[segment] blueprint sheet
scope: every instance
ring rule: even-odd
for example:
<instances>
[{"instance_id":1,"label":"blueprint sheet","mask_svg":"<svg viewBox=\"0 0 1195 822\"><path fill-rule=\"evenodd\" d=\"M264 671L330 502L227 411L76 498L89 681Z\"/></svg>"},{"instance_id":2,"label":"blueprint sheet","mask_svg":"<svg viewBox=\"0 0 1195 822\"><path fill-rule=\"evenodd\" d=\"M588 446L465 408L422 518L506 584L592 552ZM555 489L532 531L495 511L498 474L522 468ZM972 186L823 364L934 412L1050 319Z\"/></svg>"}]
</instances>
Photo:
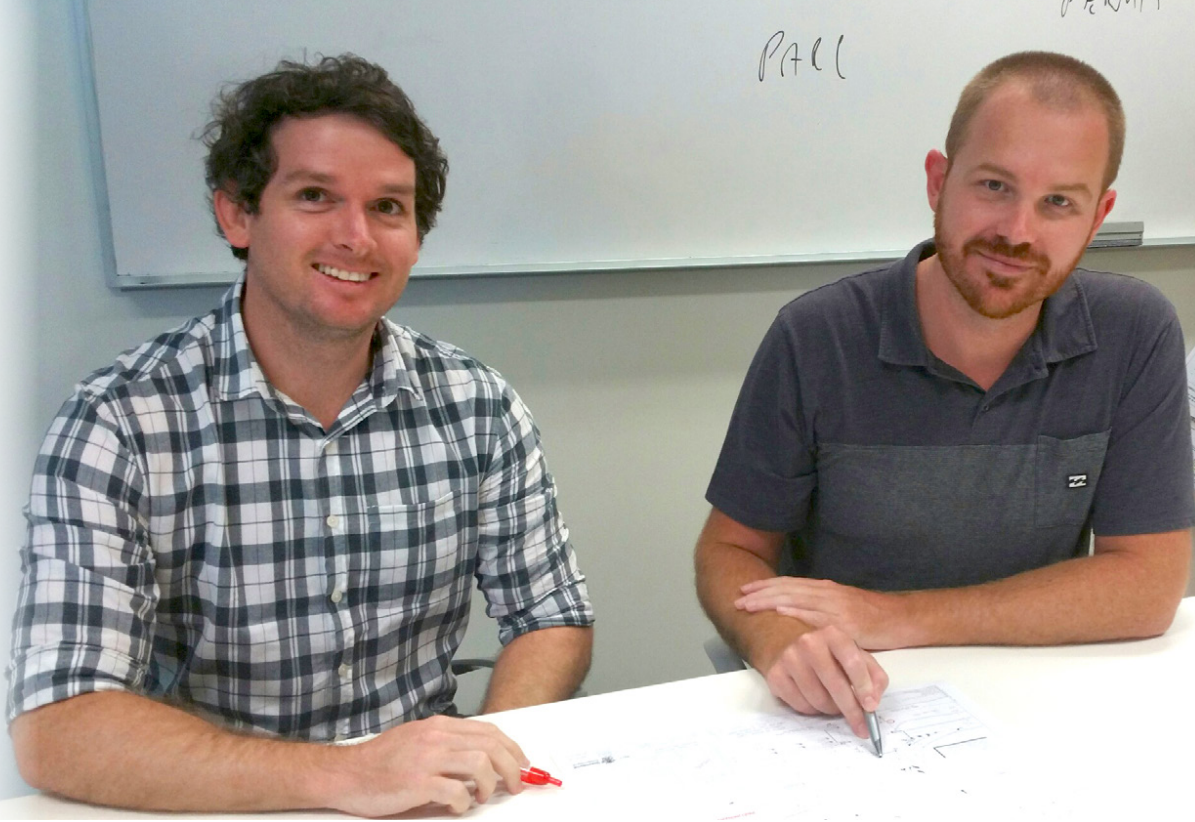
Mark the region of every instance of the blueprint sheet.
<instances>
[{"instance_id":1,"label":"blueprint sheet","mask_svg":"<svg viewBox=\"0 0 1195 822\"><path fill-rule=\"evenodd\" d=\"M1010 766L1012 759L993 739L991 731L949 686L938 684L886 693L878 713L883 737L884 757L876 757L869 741L855 737L841 718L801 716L777 704L777 709L717 726L694 716L689 724L644 728L641 734L611 733L615 743L603 744L600 731L590 734L588 743L555 750L551 768L570 790L591 794L596 811L605 796L635 794L659 799L671 818L699 820L767 819L834 820L875 819L894 820L1050 818L1057 809L1043 805L1032 774L1018 774Z\"/></svg>"}]
</instances>

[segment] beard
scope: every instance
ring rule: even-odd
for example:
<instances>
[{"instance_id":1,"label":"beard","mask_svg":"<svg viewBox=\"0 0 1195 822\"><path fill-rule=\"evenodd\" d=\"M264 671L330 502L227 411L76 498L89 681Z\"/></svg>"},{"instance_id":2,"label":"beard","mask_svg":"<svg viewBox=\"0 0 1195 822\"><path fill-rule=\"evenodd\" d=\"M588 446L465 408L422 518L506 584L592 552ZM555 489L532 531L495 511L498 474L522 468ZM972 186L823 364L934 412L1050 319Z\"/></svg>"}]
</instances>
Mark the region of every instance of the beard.
<instances>
[{"instance_id":1,"label":"beard","mask_svg":"<svg viewBox=\"0 0 1195 822\"><path fill-rule=\"evenodd\" d=\"M934 215L934 242L939 260L948 279L972 310L989 319L1006 319L1042 302L1057 291L1077 265L1085 249L1081 248L1069 264L1055 268L1050 258L1027 243L1013 245L1000 238L971 237L956 248L943 230L942 215L945 210L944 197ZM1007 277L983 268L979 253L984 253L1031 264L1030 268L1014 277ZM968 270L968 258L978 272L972 275Z\"/></svg>"}]
</instances>

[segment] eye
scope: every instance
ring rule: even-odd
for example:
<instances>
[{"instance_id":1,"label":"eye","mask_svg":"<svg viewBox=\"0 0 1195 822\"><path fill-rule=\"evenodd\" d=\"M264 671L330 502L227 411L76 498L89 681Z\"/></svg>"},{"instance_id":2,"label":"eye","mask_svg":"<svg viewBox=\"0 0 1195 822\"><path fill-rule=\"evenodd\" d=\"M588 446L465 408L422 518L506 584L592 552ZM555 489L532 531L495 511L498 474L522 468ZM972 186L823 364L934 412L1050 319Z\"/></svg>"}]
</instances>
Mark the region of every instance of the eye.
<instances>
[{"instance_id":1,"label":"eye","mask_svg":"<svg viewBox=\"0 0 1195 822\"><path fill-rule=\"evenodd\" d=\"M988 179L981 181L980 184L987 190L993 192L1000 192L1006 190L1006 184L1000 180Z\"/></svg>"},{"instance_id":2,"label":"eye","mask_svg":"<svg viewBox=\"0 0 1195 822\"><path fill-rule=\"evenodd\" d=\"M387 198L378 201L375 207L378 212L384 215L395 216L405 213L406 209L405 205L401 202L394 199Z\"/></svg>"},{"instance_id":3,"label":"eye","mask_svg":"<svg viewBox=\"0 0 1195 822\"><path fill-rule=\"evenodd\" d=\"M1056 194L1046 197L1046 201L1049 205L1060 208L1069 208L1073 203L1069 198L1063 195Z\"/></svg>"},{"instance_id":4,"label":"eye","mask_svg":"<svg viewBox=\"0 0 1195 822\"><path fill-rule=\"evenodd\" d=\"M315 187L307 187L302 189L298 192L297 197L300 201L308 203L317 203L324 202L327 198L326 192L322 189Z\"/></svg>"}]
</instances>

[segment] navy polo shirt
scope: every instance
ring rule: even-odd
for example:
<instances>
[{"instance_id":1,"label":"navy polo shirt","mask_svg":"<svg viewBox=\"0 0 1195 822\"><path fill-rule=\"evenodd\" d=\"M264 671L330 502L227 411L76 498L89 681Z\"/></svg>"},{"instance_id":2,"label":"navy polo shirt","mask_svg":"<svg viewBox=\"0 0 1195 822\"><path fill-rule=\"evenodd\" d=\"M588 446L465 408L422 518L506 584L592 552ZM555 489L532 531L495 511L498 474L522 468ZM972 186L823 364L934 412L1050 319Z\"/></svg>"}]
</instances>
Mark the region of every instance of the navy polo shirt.
<instances>
[{"instance_id":1,"label":"navy polo shirt","mask_svg":"<svg viewBox=\"0 0 1195 822\"><path fill-rule=\"evenodd\" d=\"M930 352L923 341L915 296L915 265L935 252L929 241L892 266L849 277L802 295L780 310L746 376L707 494L710 504L753 529L788 532L791 554L781 566L790 573L879 590L907 590L983 583L1086 553L1090 536L1154 533L1189 528L1195 515L1183 339L1173 307L1155 288L1130 277L1077 269L1043 306L1038 326L1001 377L987 391Z\"/></svg>"}]
</instances>

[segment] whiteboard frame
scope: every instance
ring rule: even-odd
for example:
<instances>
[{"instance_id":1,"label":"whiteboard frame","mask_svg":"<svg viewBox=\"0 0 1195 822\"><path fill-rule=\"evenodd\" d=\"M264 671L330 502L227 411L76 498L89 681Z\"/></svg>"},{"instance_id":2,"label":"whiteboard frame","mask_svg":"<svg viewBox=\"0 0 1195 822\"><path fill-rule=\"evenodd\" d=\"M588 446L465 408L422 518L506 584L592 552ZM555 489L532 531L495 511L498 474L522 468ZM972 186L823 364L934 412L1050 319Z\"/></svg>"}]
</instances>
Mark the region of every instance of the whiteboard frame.
<instances>
[{"instance_id":1,"label":"whiteboard frame","mask_svg":"<svg viewBox=\"0 0 1195 822\"><path fill-rule=\"evenodd\" d=\"M72 0L72 10L85 97L83 103L91 170L101 237L101 247L106 283L115 290L132 290L181 287L205 287L229 285L241 275L237 270L166 274L120 275L118 271L109 190L106 176L93 45L87 0ZM829 252L788 255L721 257L687 257L652 259L620 259L574 262L528 263L500 265L439 266L415 267L411 273L412 279L447 279L481 277L590 273L621 273L684 269L729 269L819 265L835 263L881 263L902 259L908 252L908 248L883 251ZM1195 236L1146 238L1136 248L1158 248L1195 246ZM1106 249L1089 247L1089 253Z\"/></svg>"}]
</instances>

